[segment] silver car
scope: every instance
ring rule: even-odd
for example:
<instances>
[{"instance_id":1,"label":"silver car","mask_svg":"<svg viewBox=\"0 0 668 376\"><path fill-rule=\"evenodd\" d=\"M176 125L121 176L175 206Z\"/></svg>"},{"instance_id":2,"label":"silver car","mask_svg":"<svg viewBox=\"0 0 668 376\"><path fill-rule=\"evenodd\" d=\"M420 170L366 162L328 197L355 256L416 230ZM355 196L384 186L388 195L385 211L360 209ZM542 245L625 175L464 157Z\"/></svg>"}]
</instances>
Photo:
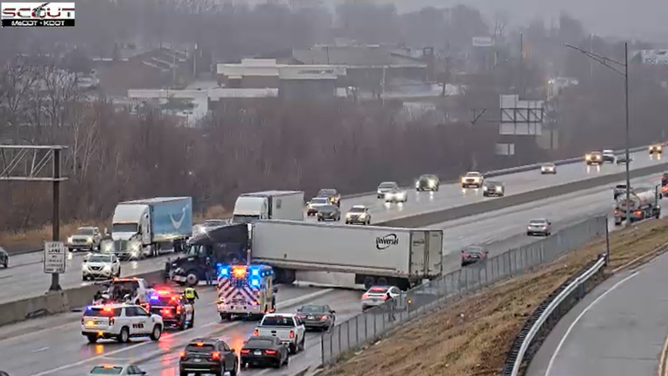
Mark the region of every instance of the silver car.
<instances>
[{"instance_id":1,"label":"silver car","mask_svg":"<svg viewBox=\"0 0 668 376\"><path fill-rule=\"evenodd\" d=\"M380 306L387 302L389 298L390 299L396 299L400 298L403 294L399 288L395 286L373 286L363 294L361 299L362 305L362 310L364 310Z\"/></svg>"},{"instance_id":2,"label":"silver car","mask_svg":"<svg viewBox=\"0 0 668 376\"><path fill-rule=\"evenodd\" d=\"M102 279L108 280L114 277L120 277L121 271L121 265L119 260L116 255L107 253L105 254L91 254L84 258L82 262L82 281Z\"/></svg>"},{"instance_id":3,"label":"silver car","mask_svg":"<svg viewBox=\"0 0 668 376\"><path fill-rule=\"evenodd\" d=\"M527 227L527 235L532 236L549 236L551 233L551 222L548 220L543 218L541 219L531 219Z\"/></svg>"},{"instance_id":4,"label":"silver car","mask_svg":"<svg viewBox=\"0 0 668 376\"><path fill-rule=\"evenodd\" d=\"M107 364L109 365L98 365L93 367L89 373L89 376L110 375L147 375L147 372L143 371L140 367L131 364L115 365Z\"/></svg>"},{"instance_id":5,"label":"silver car","mask_svg":"<svg viewBox=\"0 0 668 376\"><path fill-rule=\"evenodd\" d=\"M100 244L102 236L98 227L87 226L78 228L76 232L67 239L67 246L71 252L76 251L91 251L99 249Z\"/></svg>"},{"instance_id":6,"label":"silver car","mask_svg":"<svg viewBox=\"0 0 668 376\"><path fill-rule=\"evenodd\" d=\"M378 186L377 191L377 198L384 198L386 193L396 189L399 189L399 185L395 182L383 182Z\"/></svg>"},{"instance_id":7,"label":"silver car","mask_svg":"<svg viewBox=\"0 0 668 376\"><path fill-rule=\"evenodd\" d=\"M316 197L311 200L311 201L307 203L307 216L316 216L320 208L331 205L331 200L327 197Z\"/></svg>"},{"instance_id":8,"label":"silver car","mask_svg":"<svg viewBox=\"0 0 668 376\"><path fill-rule=\"evenodd\" d=\"M385 202L388 203L400 203L398 202L404 203L408 201L407 193L406 191L401 189L397 187L397 188L391 190L385 193L384 198Z\"/></svg>"},{"instance_id":9,"label":"silver car","mask_svg":"<svg viewBox=\"0 0 668 376\"><path fill-rule=\"evenodd\" d=\"M555 164L551 163L548 163L541 165L541 174L556 174L557 170L557 168Z\"/></svg>"},{"instance_id":10,"label":"silver car","mask_svg":"<svg viewBox=\"0 0 668 376\"><path fill-rule=\"evenodd\" d=\"M505 188L502 182L495 181L485 181L483 184L483 197L489 197L493 196L496 197L503 197L505 194Z\"/></svg>"}]
</instances>

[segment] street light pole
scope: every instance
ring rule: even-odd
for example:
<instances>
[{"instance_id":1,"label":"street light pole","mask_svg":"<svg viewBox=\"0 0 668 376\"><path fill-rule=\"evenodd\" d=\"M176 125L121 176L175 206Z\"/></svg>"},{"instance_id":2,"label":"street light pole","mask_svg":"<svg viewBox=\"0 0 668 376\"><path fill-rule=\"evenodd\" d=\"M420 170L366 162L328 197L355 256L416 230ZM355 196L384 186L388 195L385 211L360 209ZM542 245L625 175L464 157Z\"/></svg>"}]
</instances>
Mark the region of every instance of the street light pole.
<instances>
[{"instance_id":1,"label":"street light pole","mask_svg":"<svg viewBox=\"0 0 668 376\"><path fill-rule=\"evenodd\" d=\"M629 66L628 55L628 43L624 42L624 51L625 59L623 63L608 58L589 51L584 50L578 47L568 44L563 45L579 52L591 59L610 69L624 77L625 95L625 148L626 164L625 168L626 182L626 226L630 225L630 191L631 187L630 182L630 155L629 151L630 145L629 108L629 75L628 70ZM616 67L614 65L625 68L622 72Z\"/></svg>"},{"instance_id":2,"label":"street light pole","mask_svg":"<svg viewBox=\"0 0 668 376\"><path fill-rule=\"evenodd\" d=\"M631 188L630 181L630 158L629 153L630 141L629 118L629 84L628 65L629 67L628 58L628 43L624 42L625 52L624 70L625 88L625 142L626 146L625 150L626 160L625 168L626 176L626 226L630 226L630 192Z\"/></svg>"}]
</instances>

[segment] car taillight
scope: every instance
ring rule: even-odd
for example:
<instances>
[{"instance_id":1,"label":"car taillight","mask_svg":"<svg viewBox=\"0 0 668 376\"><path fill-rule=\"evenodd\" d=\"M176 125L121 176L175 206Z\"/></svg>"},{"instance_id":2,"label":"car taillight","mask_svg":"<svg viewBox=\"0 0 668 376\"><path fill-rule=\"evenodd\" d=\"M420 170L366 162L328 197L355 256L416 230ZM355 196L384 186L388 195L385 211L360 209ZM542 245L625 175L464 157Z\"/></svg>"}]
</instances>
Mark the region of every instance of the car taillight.
<instances>
[{"instance_id":1,"label":"car taillight","mask_svg":"<svg viewBox=\"0 0 668 376\"><path fill-rule=\"evenodd\" d=\"M163 316L171 316L172 314L170 309L162 309L161 312Z\"/></svg>"},{"instance_id":2,"label":"car taillight","mask_svg":"<svg viewBox=\"0 0 668 376\"><path fill-rule=\"evenodd\" d=\"M365 293L362 295L362 299L366 299L370 297L369 296L367 293Z\"/></svg>"},{"instance_id":3,"label":"car taillight","mask_svg":"<svg viewBox=\"0 0 668 376\"><path fill-rule=\"evenodd\" d=\"M268 355L274 355L278 352L274 350L265 350L265 353Z\"/></svg>"},{"instance_id":4,"label":"car taillight","mask_svg":"<svg viewBox=\"0 0 668 376\"><path fill-rule=\"evenodd\" d=\"M258 329L254 329L253 334L253 336L259 336L259 332Z\"/></svg>"},{"instance_id":5,"label":"car taillight","mask_svg":"<svg viewBox=\"0 0 668 376\"><path fill-rule=\"evenodd\" d=\"M241 352L241 354L249 354L250 352L250 350L246 349L242 349Z\"/></svg>"},{"instance_id":6,"label":"car taillight","mask_svg":"<svg viewBox=\"0 0 668 376\"><path fill-rule=\"evenodd\" d=\"M470 257L470 255L466 253L462 254L463 259L464 258L466 258Z\"/></svg>"},{"instance_id":7,"label":"car taillight","mask_svg":"<svg viewBox=\"0 0 668 376\"><path fill-rule=\"evenodd\" d=\"M289 338L295 338L295 334L294 330L290 330L289 334Z\"/></svg>"},{"instance_id":8,"label":"car taillight","mask_svg":"<svg viewBox=\"0 0 668 376\"><path fill-rule=\"evenodd\" d=\"M327 320L328 318L328 316L327 315L323 315L320 317L321 321Z\"/></svg>"},{"instance_id":9,"label":"car taillight","mask_svg":"<svg viewBox=\"0 0 668 376\"><path fill-rule=\"evenodd\" d=\"M215 351L211 353L211 358L214 360L220 360L221 355L220 352L216 351Z\"/></svg>"},{"instance_id":10,"label":"car taillight","mask_svg":"<svg viewBox=\"0 0 668 376\"><path fill-rule=\"evenodd\" d=\"M640 211L635 211L634 214L638 216L639 216L643 213Z\"/></svg>"},{"instance_id":11,"label":"car taillight","mask_svg":"<svg viewBox=\"0 0 668 376\"><path fill-rule=\"evenodd\" d=\"M177 306L176 309L177 314L180 314L182 309L181 306Z\"/></svg>"},{"instance_id":12,"label":"car taillight","mask_svg":"<svg viewBox=\"0 0 668 376\"><path fill-rule=\"evenodd\" d=\"M184 351L180 351L179 353L179 357L182 358L184 358L186 356L186 352Z\"/></svg>"},{"instance_id":13,"label":"car taillight","mask_svg":"<svg viewBox=\"0 0 668 376\"><path fill-rule=\"evenodd\" d=\"M386 295L382 295L381 299L386 300L387 300L388 296Z\"/></svg>"}]
</instances>

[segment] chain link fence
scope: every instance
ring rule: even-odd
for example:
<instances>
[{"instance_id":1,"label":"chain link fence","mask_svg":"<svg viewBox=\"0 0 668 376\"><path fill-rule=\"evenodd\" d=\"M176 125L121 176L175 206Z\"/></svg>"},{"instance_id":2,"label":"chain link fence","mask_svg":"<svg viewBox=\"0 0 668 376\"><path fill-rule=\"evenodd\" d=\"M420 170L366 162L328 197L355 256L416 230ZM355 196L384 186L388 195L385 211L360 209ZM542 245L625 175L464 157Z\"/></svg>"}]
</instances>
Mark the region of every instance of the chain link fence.
<instances>
[{"instance_id":1,"label":"chain link fence","mask_svg":"<svg viewBox=\"0 0 668 376\"><path fill-rule=\"evenodd\" d=\"M442 304L447 304L448 299L458 298L501 280L521 274L533 267L550 262L569 251L578 248L595 237L605 235L608 223L607 216L602 215L584 220L528 245L513 249L485 261L462 268L409 290L399 298L360 314L336 326L329 332L323 334L321 344L322 364L332 364L345 352L356 349L378 338L395 327Z\"/></svg>"}]
</instances>

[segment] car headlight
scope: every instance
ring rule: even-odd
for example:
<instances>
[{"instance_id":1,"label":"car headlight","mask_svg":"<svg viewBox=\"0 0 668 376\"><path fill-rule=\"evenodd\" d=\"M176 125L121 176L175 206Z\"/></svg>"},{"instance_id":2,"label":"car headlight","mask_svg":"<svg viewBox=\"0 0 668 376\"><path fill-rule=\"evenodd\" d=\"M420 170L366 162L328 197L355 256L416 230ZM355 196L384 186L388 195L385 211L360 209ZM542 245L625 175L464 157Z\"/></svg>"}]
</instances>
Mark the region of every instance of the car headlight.
<instances>
[{"instance_id":1,"label":"car headlight","mask_svg":"<svg viewBox=\"0 0 668 376\"><path fill-rule=\"evenodd\" d=\"M67 242L71 244L72 242L73 244L73 236L72 238L71 236L67 238Z\"/></svg>"},{"instance_id":2,"label":"car headlight","mask_svg":"<svg viewBox=\"0 0 668 376\"><path fill-rule=\"evenodd\" d=\"M104 271L109 272L111 271L111 266L109 265L105 265L103 268Z\"/></svg>"},{"instance_id":3,"label":"car headlight","mask_svg":"<svg viewBox=\"0 0 668 376\"><path fill-rule=\"evenodd\" d=\"M420 182L418 180L415 184L416 188L420 186Z\"/></svg>"},{"instance_id":4,"label":"car headlight","mask_svg":"<svg viewBox=\"0 0 668 376\"><path fill-rule=\"evenodd\" d=\"M378 194L382 194L382 192L380 189L378 190L377 191Z\"/></svg>"},{"instance_id":5,"label":"car headlight","mask_svg":"<svg viewBox=\"0 0 668 376\"><path fill-rule=\"evenodd\" d=\"M496 187L496 191L501 192L502 191L502 187L498 186Z\"/></svg>"},{"instance_id":6,"label":"car headlight","mask_svg":"<svg viewBox=\"0 0 668 376\"><path fill-rule=\"evenodd\" d=\"M466 178L464 177L462 177L461 180L462 183L466 182Z\"/></svg>"},{"instance_id":7,"label":"car headlight","mask_svg":"<svg viewBox=\"0 0 668 376\"><path fill-rule=\"evenodd\" d=\"M89 237L89 238L86 239L86 241L89 245L90 244L93 242L93 239Z\"/></svg>"}]
</instances>

